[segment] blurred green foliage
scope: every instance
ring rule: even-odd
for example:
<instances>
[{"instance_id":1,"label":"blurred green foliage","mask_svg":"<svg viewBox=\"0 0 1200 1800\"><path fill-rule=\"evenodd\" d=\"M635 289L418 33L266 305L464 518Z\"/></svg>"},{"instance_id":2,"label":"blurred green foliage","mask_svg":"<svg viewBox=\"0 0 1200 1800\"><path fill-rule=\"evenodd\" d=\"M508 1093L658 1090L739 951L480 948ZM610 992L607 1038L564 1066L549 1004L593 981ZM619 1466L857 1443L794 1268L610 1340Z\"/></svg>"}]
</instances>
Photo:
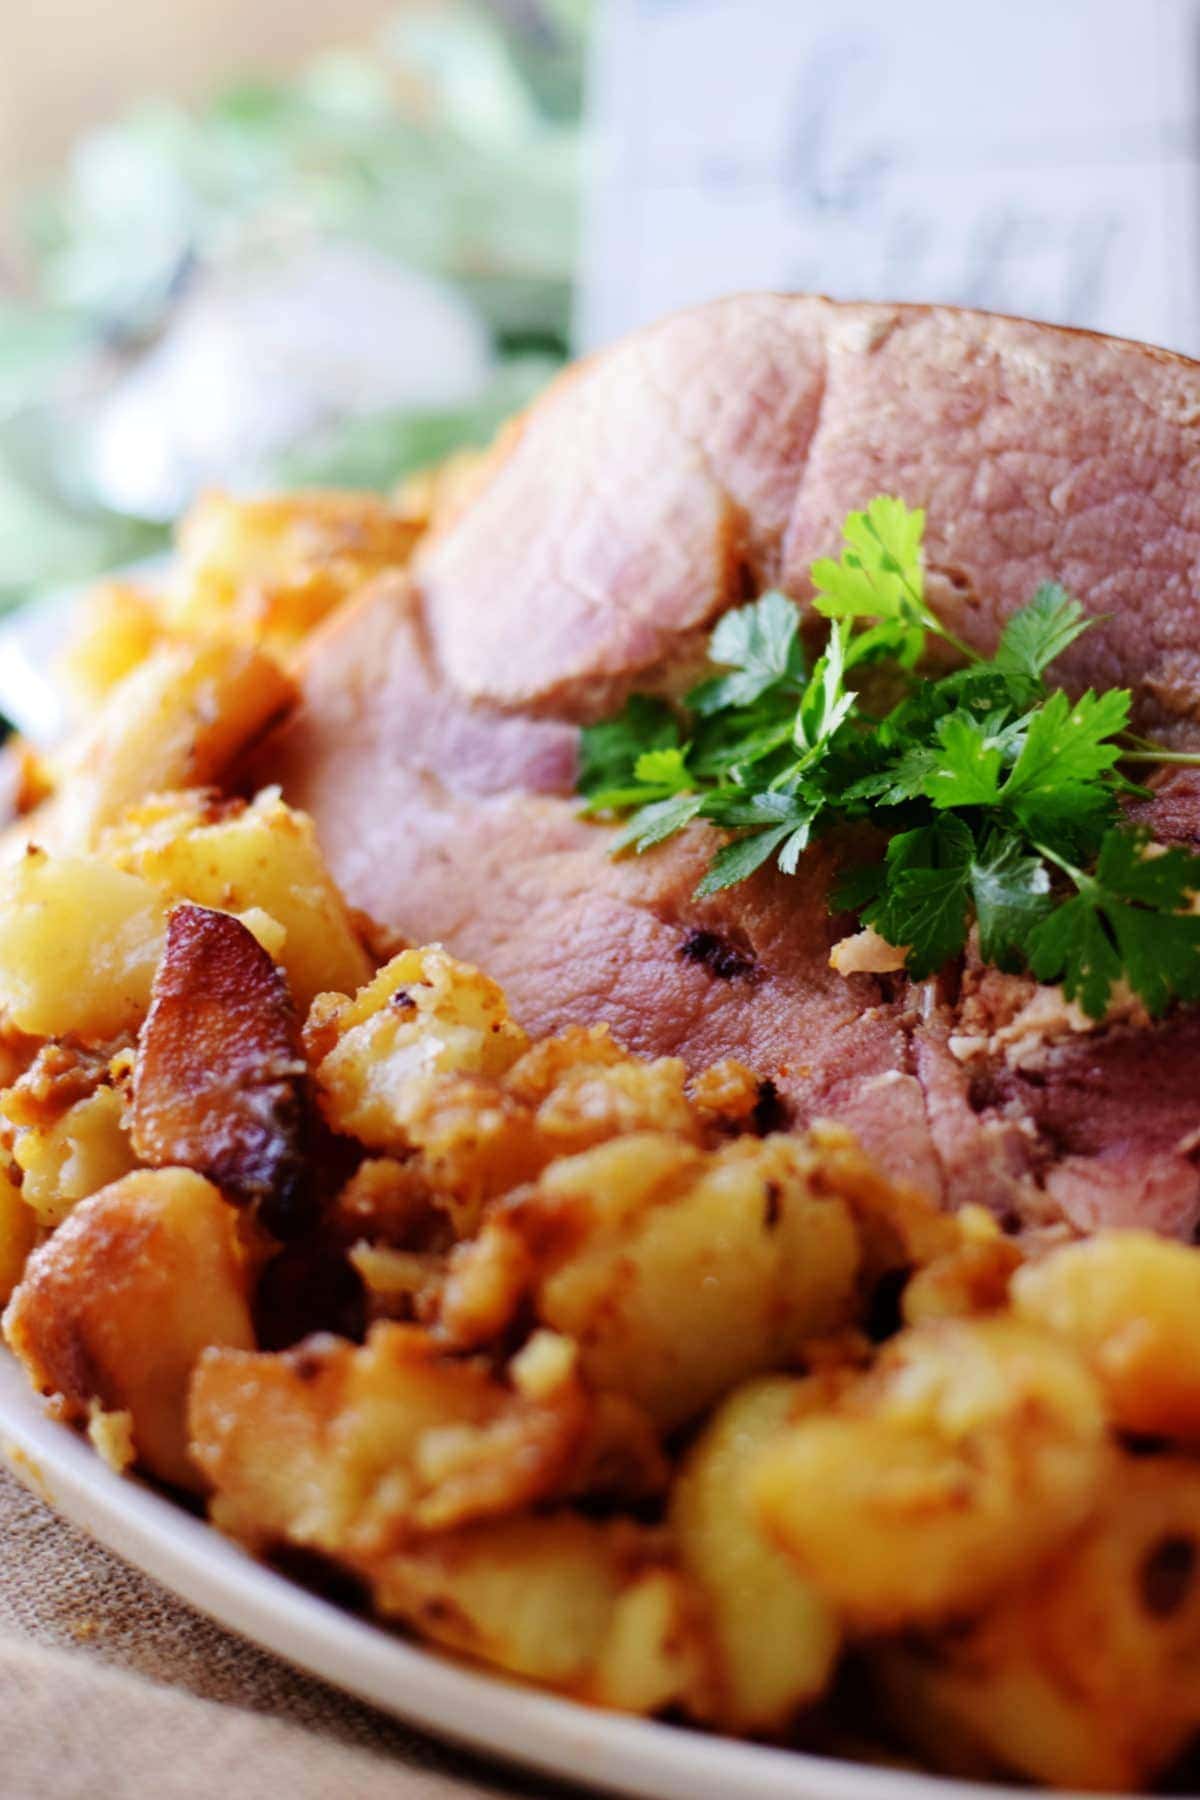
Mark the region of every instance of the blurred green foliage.
<instances>
[{"instance_id":1,"label":"blurred green foliage","mask_svg":"<svg viewBox=\"0 0 1200 1800\"><path fill-rule=\"evenodd\" d=\"M29 200L24 221L33 286L21 304L0 302L0 603L10 604L39 587L113 565L160 545L163 527L106 510L73 463L72 403L160 332L195 268L236 254L239 244L271 232L355 240L455 283L488 323L497 352L497 373L476 404L436 413L393 411L331 422L314 441L290 445L274 472L280 481L380 486L466 442L482 441L550 375L567 350L575 251L582 73L589 0L460 0L451 8L398 14L367 49L323 56L293 79L243 81L196 110L156 99L80 141L61 180Z\"/></svg>"}]
</instances>

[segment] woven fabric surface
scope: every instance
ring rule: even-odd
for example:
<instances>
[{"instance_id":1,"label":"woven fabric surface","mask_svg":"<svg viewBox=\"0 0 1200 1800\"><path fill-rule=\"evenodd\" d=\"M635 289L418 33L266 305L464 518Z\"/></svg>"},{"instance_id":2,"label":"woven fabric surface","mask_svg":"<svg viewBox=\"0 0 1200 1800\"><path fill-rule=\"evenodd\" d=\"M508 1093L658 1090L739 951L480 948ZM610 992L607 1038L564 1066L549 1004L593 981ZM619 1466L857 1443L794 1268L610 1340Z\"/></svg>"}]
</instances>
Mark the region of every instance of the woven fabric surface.
<instances>
[{"instance_id":1,"label":"woven fabric surface","mask_svg":"<svg viewBox=\"0 0 1200 1800\"><path fill-rule=\"evenodd\" d=\"M507 1800L551 1794L537 1779L492 1768L437 1744L228 1633L65 1523L6 1472L0 1469L0 1792L6 1800L98 1800L196 1800L211 1795L233 1800Z\"/></svg>"}]
</instances>

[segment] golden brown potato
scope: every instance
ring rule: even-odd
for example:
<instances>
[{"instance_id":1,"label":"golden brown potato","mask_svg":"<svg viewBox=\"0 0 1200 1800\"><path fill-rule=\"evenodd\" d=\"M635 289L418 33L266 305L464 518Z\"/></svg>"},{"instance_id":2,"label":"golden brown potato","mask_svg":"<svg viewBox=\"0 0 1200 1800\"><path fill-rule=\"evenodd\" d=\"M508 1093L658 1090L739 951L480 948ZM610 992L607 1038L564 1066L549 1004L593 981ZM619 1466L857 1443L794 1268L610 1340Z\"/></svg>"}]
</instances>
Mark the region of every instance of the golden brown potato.
<instances>
[{"instance_id":1,"label":"golden brown potato","mask_svg":"<svg viewBox=\"0 0 1200 1800\"><path fill-rule=\"evenodd\" d=\"M507 1383L496 1379L483 1362L447 1359L427 1334L415 1327L383 1322L373 1327L363 1348L332 1337L314 1338L283 1354L246 1355L217 1349L201 1360L194 1379L190 1413L192 1452L216 1492L215 1510L223 1526L258 1541L290 1542L349 1557L380 1556L416 1533L445 1531L471 1521L517 1510L535 1500L567 1491L587 1442L592 1409L577 1376L572 1348L559 1341L549 1369L524 1392L519 1358Z\"/></svg>"},{"instance_id":2,"label":"golden brown potato","mask_svg":"<svg viewBox=\"0 0 1200 1800\"><path fill-rule=\"evenodd\" d=\"M20 1189L0 1171L0 1304L6 1303L20 1280L28 1257L38 1238L37 1220L32 1210L24 1202Z\"/></svg>"},{"instance_id":3,"label":"golden brown potato","mask_svg":"<svg viewBox=\"0 0 1200 1800\"><path fill-rule=\"evenodd\" d=\"M967 1615L1046 1560L1094 1513L1111 1472L1101 1391L1079 1358L1050 1333L1000 1317L969 1321L949 1320L905 1331L887 1345L876 1367L846 1391L834 1409L802 1419L762 1452L748 1481L763 1526L836 1609L860 1632L896 1630Z\"/></svg>"},{"instance_id":4,"label":"golden brown potato","mask_svg":"<svg viewBox=\"0 0 1200 1800\"><path fill-rule=\"evenodd\" d=\"M216 783L239 753L285 711L295 697L294 685L275 662L257 651L219 642L162 644L113 691L93 720L65 746L53 769L57 793L21 826L26 840L60 853L92 850L100 832L132 804L168 789Z\"/></svg>"},{"instance_id":5,"label":"golden brown potato","mask_svg":"<svg viewBox=\"0 0 1200 1800\"><path fill-rule=\"evenodd\" d=\"M13 1172L20 1185L21 1198L37 1223L47 1229L59 1223L76 1202L131 1171L137 1164L124 1122L123 1069L128 1053L115 1057L67 1044L51 1043L44 1045L12 1085L0 1091L0 1137L11 1155Z\"/></svg>"},{"instance_id":6,"label":"golden brown potato","mask_svg":"<svg viewBox=\"0 0 1200 1800\"><path fill-rule=\"evenodd\" d=\"M107 1412L129 1411L139 1460L152 1474L182 1487L199 1487L198 1472L187 1451L186 1398L192 1368L203 1350L214 1344L249 1350L254 1338L247 1300L247 1277L236 1235L236 1214L212 1185L190 1170L137 1171L80 1203L49 1240L34 1251L4 1315L4 1334L39 1391L55 1400L64 1417L86 1423L92 1402Z\"/></svg>"},{"instance_id":7,"label":"golden brown potato","mask_svg":"<svg viewBox=\"0 0 1200 1800\"><path fill-rule=\"evenodd\" d=\"M422 526L373 494L311 490L302 494L246 499L211 491L200 498L185 517L179 530L177 571L165 600L164 615L172 629L225 635L287 654L338 605L377 574L406 565Z\"/></svg>"},{"instance_id":8,"label":"golden brown potato","mask_svg":"<svg viewBox=\"0 0 1200 1800\"><path fill-rule=\"evenodd\" d=\"M250 805L200 790L158 796L126 812L100 839L101 853L120 867L147 879L167 895L235 914L266 913L284 933L276 955L286 971L293 998L302 1019L316 994L328 989L352 991L371 978L371 964L325 863L310 818L284 804L274 789L261 792Z\"/></svg>"},{"instance_id":9,"label":"golden brown potato","mask_svg":"<svg viewBox=\"0 0 1200 1800\"><path fill-rule=\"evenodd\" d=\"M101 584L88 595L78 627L59 664L65 683L79 713L92 713L114 687L142 663L166 635L159 604L149 593L127 582L112 581Z\"/></svg>"},{"instance_id":10,"label":"golden brown potato","mask_svg":"<svg viewBox=\"0 0 1200 1800\"><path fill-rule=\"evenodd\" d=\"M788 1426L802 1383L775 1376L750 1383L724 1402L688 1454L672 1492L671 1520L682 1564L705 1597L717 1651L714 1720L725 1730L748 1732L783 1729L803 1705L817 1699L831 1682L842 1637L836 1615L785 1554L765 1535L749 1503L745 1480L757 1454Z\"/></svg>"},{"instance_id":11,"label":"golden brown potato","mask_svg":"<svg viewBox=\"0 0 1200 1800\"><path fill-rule=\"evenodd\" d=\"M48 1229L60 1223L78 1202L137 1168L137 1160L124 1123L124 1102L113 1087L99 1085L92 1093L74 1102L58 1117L22 1128L15 1133L12 1155L21 1177L20 1195L34 1222ZM5 1097L0 1094L0 1111Z\"/></svg>"},{"instance_id":12,"label":"golden brown potato","mask_svg":"<svg viewBox=\"0 0 1200 1800\"><path fill-rule=\"evenodd\" d=\"M904 1322L914 1325L938 1319L989 1312L1003 1308L1008 1302L1011 1278L1023 1261L1023 1251L1013 1239L1004 1236L993 1215L974 1206L961 1209L954 1217L959 1242L916 1269L903 1291L902 1306Z\"/></svg>"},{"instance_id":13,"label":"golden brown potato","mask_svg":"<svg viewBox=\"0 0 1200 1800\"><path fill-rule=\"evenodd\" d=\"M334 1128L379 1151L407 1147L409 1113L424 1102L427 1078L442 1074L497 1076L506 1071L528 1045L525 1033L509 1017L503 993L494 982L469 965L457 962L438 946L401 951L352 999L333 994L322 995L310 1015L305 1036L323 1107Z\"/></svg>"},{"instance_id":14,"label":"golden brown potato","mask_svg":"<svg viewBox=\"0 0 1200 1800\"><path fill-rule=\"evenodd\" d=\"M497 1284L513 1308L528 1292L541 1322L579 1341L584 1372L597 1387L636 1399L662 1427L679 1425L753 1373L795 1362L807 1341L846 1325L854 1314L859 1260L858 1238L848 1207L837 1194L818 1187L818 1163L801 1139L742 1140L707 1153L666 1134L638 1133L549 1165L534 1189L491 1213L479 1237L455 1258L439 1326L452 1342L479 1330L478 1292L489 1292L487 1329L497 1329Z\"/></svg>"},{"instance_id":15,"label":"golden brown potato","mask_svg":"<svg viewBox=\"0 0 1200 1800\"><path fill-rule=\"evenodd\" d=\"M1018 1271L1012 1283L1014 1309L1019 1316L1054 1330L1077 1348L1101 1382L1113 1421L1126 1430L1188 1441L1200 1441L1200 1253L1195 1248L1162 1240L1147 1232L1105 1231L1087 1241L1066 1246Z\"/></svg>"},{"instance_id":16,"label":"golden brown potato","mask_svg":"<svg viewBox=\"0 0 1200 1800\"><path fill-rule=\"evenodd\" d=\"M950 1748L958 1767L1015 1773L1034 1781L1072 1789L1139 1790L1150 1786L1187 1744L1200 1724L1200 1467L1180 1457L1123 1458L1106 1490L1102 1512L1087 1532L971 1628L914 1648L890 1648L872 1654L893 1719L913 1742L943 1768Z\"/></svg>"},{"instance_id":17,"label":"golden brown potato","mask_svg":"<svg viewBox=\"0 0 1200 1800\"><path fill-rule=\"evenodd\" d=\"M381 1613L407 1621L437 1643L589 1702L650 1714L674 1703L694 1712L704 1708L710 1650L688 1589L654 1536L626 1522L596 1523L568 1512L506 1519L454 1533L362 1567Z\"/></svg>"},{"instance_id":18,"label":"golden brown potato","mask_svg":"<svg viewBox=\"0 0 1200 1800\"><path fill-rule=\"evenodd\" d=\"M59 1037L70 1034L84 1041L103 1042L135 1029L146 1012L165 927L165 906L161 894L148 883L95 857L54 856L31 850L0 872L0 1006L11 1025L36 1036Z\"/></svg>"},{"instance_id":19,"label":"golden brown potato","mask_svg":"<svg viewBox=\"0 0 1200 1800\"><path fill-rule=\"evenodd\" d=\"M211 1178L232 1199L259 1203L261 1220L270 1230L284 1223L295 1209L303 1175L301 1148L303 1062L294 1012L283 975L244 925L230 915L183 902L170 912L163 955L154 979L150 1009L139 1036L129 1130L139 1159L153 1167L188 1166Z\"/></svg>"}]
</instances>

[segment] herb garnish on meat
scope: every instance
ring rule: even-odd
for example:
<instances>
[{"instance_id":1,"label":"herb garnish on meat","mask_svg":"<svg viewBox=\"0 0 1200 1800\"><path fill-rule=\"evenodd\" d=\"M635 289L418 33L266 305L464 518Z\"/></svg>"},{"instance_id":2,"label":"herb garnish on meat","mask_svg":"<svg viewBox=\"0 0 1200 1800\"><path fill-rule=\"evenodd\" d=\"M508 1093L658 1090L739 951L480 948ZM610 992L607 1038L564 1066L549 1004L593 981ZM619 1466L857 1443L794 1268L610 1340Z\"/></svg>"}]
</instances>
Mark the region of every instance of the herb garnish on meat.
<instances>
[{"instance_id":1,"label":"herb garnish on meat","mask_svg":"<svg viewBox=\"0 0 1200 1800\"><path fill-rule=\"evenodd\" d=\"M831 899L905 952L909 974L925 977L962 950L974 920L985 961L1057 983L1094 1018L1104 1017L1115 985L1123 980L1155 1016L1173 1000L1200 1000L1200 915L1188 909L1200 888L1200 855L1161 846L1119 817L1119 797L1140 792L1121 766L1200 759L1147 744L1129 733L1130 691L1087 692L1073 702L1045 681L1053 660L1093 623L1063 587L1047 582L1009 619L994 655L985 659L949 632L925 601L922 556L924 512L882 496L845 520L842 556L813 564L814 608L831 621L825 649L809 666L795 603L774 590L723 617L712 634L709 658L720 672L691 691L682 706L635 694L618 716L583 730L578 787L591 814L629 815L613 849L644 852L700 817L730 832L696 891L701 896L735 885L772 858L790 874L815 834L843 821L871 820L885 832L878 859L845 871ZM931 638L947 644L961 663L940 676L918 676L916 668Z\"/></svg>"}]
</instances>

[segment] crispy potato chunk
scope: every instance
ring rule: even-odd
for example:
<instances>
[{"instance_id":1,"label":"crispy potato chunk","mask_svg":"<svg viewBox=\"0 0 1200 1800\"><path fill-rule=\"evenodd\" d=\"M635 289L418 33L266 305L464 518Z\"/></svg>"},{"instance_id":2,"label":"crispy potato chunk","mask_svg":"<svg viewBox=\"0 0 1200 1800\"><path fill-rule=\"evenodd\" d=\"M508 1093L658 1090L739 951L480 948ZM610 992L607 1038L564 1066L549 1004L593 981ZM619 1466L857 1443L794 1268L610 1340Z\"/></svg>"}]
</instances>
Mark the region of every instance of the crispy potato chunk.
<instances>
[{"instance_id":1,"label":"crispy potato chunk","mask_svg":"<svg viewBox=\"0 0 1200 1800\"><path fill-rule=\"evenodd\" d=\"M1102 1400L1097 1384L1076 1355L1046 1332L1002 1317L971 1321L949 1320L904 1332L887 1346L874 1370L849 1388L834 1411L802 1419L761 1453L749 1484L764 1527L854 1628L866 1631L901 1629L969 1614L1053 1553L1096 1509L1110 1470Z\"/></svg>"},{"instance_id":2,"label":"crispy potato chunk","mask_svg":"<svg viewBox=\"0 0 1200 1800\"><path fill-rule=\"evenodd\" d=\"M93 1401L106 1412L129 1411L139 1460L152 1474L182 1487L199 1487L198 1472L187 1451L186 1400L191 1371L200 1353L212 1344L248 1349L253 1343L246 1274L236 1235L236 1214L212 1185L190 1170L137 1171L80 1203L50 1239L33 1252L4 1316L4 1334L40 1392L55 1399L64 1416L85 1424Z\"/></svg>"},{"instance_id":3,"label":"crispy potato chunk","mask_svg":"<svg viewBox=\"0 0 1200 1800\"><path fill-rule=\"evenodd\" d=\"M139 1158L153 1167L188 1166L210 1177L230 1198L260 1202L260 1215L269 1229L286 1221L295 1204L301 1181L301 1079L305 1073L294 1012L283 976L246 927L230 915L183 902L170 912L164 954L155 976L150 1009L140 1034L133 1083L131 1138Z\"/></svg>"},{"instance_id":4,"label":"crispy potato chunk","mask_svg":"<svg viewBox=\"0 0 1200 1800\"><path fill-rule=\"evenodd\" d=\"M742 1140L708 1153L663 1134L637 1133L549 1165L535 1188L492 1213L477 1240L463 1248L448 1284L441 1325L450 1339L478 1328L477 1296L496 1264L514 1277L504 1291L511 1307L530 1289L539 1319L580 1342L583 1368L594 1385L632 1397L664 1427L682 1424L743 1378L795 1360L806 1341L842 1327L853 1316L859 1263L858 1235L844 1200L817 1187L818 1161L800 1139ZM487 1327L495 1330L500 1307L488 1308Z\"/></svg>"},{"instance_id":5,"label":"crispy potato chunk","mask_svg":"<svg viewBox=\"0 0 1200 1800\"><path fill-rule=\"evenodd\" d=\"M215 632L286 654L349 595L381 572L405 566L422 527L370 493L314 492L248 500L213 491L200 498L183 520L178 537L178 574L166 599L165 618L174 630Z\"/></svg>"},{"instance_id":6,"label":"crispy potato chunk","mask_svg":"<svg viewBox=\"0 0 1200 1800\"><path fill-rule=\"evenodd\" d=\"M943 1767L950 1747L960 1767L1014 1772L1036 1782L1074 1789L1141 1790L1150 1786L1189 1742L1200 1720L1200 1468L1180 1457L1124 1458L1107 1488L1102 1512L1085 1535L972 1628L915 1648L889 1648L873 1655L895 1721L915 1744Z\"/></svg>"},{"instance_id":7,"label":"crispy potato chunk","mask_svg":"<svg viewBox=\"0 0 1200 1800\"><path fill-rule=\"evenodd\" d=\"M547 1517L506 1519L456 1533L364 1568L380 1611L415 1625L426 1637L462 1653L590 1702L650 1714L675 1702L697 1712L696 1696L707 1688L709 1647L686 1585L655 1538L627 1522L599 1523L561 1512Z\"/></svg>"},{"instance_id":8,"label":"crispy potato chunk","mask_svg":"<svg viewBox=\"0 0 1200 1800\"><path fill-rule=\"evenodd\" d=\"M275 662L255 650L212 642L162 645L112 691L95 718L68 744L55 764L56 795L25 822L26 839L58 852L79 852L93 849L99 833L130 805L166 789L216 783L237 754L287 710L296 688Z\"/></svg>"},{"instance_id":9,"label":"crispy potato chunk","mask_svg":"<svg viewBox=\"0 0 1200 1800\"><path fill-rule=\"evenodd\" d=\"M37 1240L38 1230L35 1215L25 1203L20 1190L4 1173L0 1171L0 1304L6 1303L20 1280L28 1257Z\"/></svg>"},{"instance_id":10,"label":"crispy potato chunk","mask_svg":"<svg viewBox=\"0 0 1200 1800\"><path fill-rule=\"evenodd\" d=\"M425 1103L427 1078L444 1074L496 1076L507 1070L527 1046L526 1034L510 1018L501 988L473 967L456 961L438 946L401 951L352 1000L331 993L320 997L306 1026L306 1038L325 1114L336 1129L379 1151L407 1147L409 1117Z\"/></svg>"},{"instance_id":11,"label":"crispy potato chunk","mask_svg":"<svg viewBox=\"0 0 1200 1800\"><path fill-rule=\"evenodd\" d=\"M165 906L161 894L148 883L95 857L51 856L32 850L0 872L0 1004L10 1025L39 1037L73 1036L96 1043L135 1029L146 1010L165 929Z\"/></svg>"},{"instance_id":12,"label":"crispy potato chunk","mask_svg":"<svg viewBox=\"0 0 1200 1800\"><path fill-rule=\"evenodd\" d=\"M371 979L371 964L353 928L347 908L330 875L308 816L285 805L275 788L260 792L249 806L237 800L222 801L201 790L159 796L126 812L101 838L101 852L120 867L145 878L170 896L236 914L258 909L276 922L285 935L277 958L285 968L295 1003L303 1018L316 994L328 989L351 991Z\"/></svg>"},{"instance_id":13,"label":"crispy potato chunk","mask_svg":"<svg viewBox=\"0 0 1200 1800\"><path fill-rule=\"evenodd\" d=\"M904 1288L902 1305L905 1322L913 1326L940 1318L963 1316L999 1310L1008 1303L1011 1278L1024 1259L1020 1246L1002 1233L993 1215L978 1207L967 1206L953 1216L960 1241L917 1269Z\"/></svg>"},{"instance_id":14,"label":"crispy potato chunk","mask_svg":"<svg viewBox=\"0 0 1200 1800\"><path fill-rule=\"evenodd\" d=\"M127 582L114 581L101 584L88 595L79 627L60 661L61 673L79 712L93 712L113 688L143 662L165 636L159 605L149 593Z\"/></svg>"},{"instance_id":15,"label":"crispy potato chunk","mask_svg":"<svg viewBox=\"0 0 1200 1800\"><path fill-rule=\"evenodd\" d=\"M669 1131L694 1144L731 1123L729 1113L702 1113L689 1097L686 1067L678 1058L643 1061L621 1048L604 1028L576 1029L532 1045L508 1015L501 990L477 971L431 946L400 953L351 1001L334 994L321 995L310 1013L304 1036L323 1109L331 1126L375 1149L416 1153L422 1176L449 1207L461 1236L475 1229L483 1202L531 1180L550 1162L622 1134L647 1130Z\"/></svg>"},{"instance_id":16,"label":"crispy potato chunk","mask_svg":"<svg viewBox=\"0 0 1200 1800\"><path fill-rule=\"evenodd\" d=\"M788 1425L803 1384L778 1376L751 1383L726 1400L688 1454L672 1494L671 1519L682 1563L706 1597L719 1657L715 1719L724 1729L746 1732L782 1729L802 1706L820 1696L831 1681L842 1637L836 1615L790 1560L765 1535L749 1503L745 1479L756 1455Z\"/></svg>"},{"instance_id":17,"label":"crispy potato chunk","mask_svg":"<svg viewBox=\"0 0 1200 1800\"><path fill-rule=\"evenodd\" d=\"M552 1374L523 1392L519 1362L504 1383L482 1362L450 1359L417 1327L382 1322L374 1327L362 1349L334 1337L312 1338L290 1353L255 1355L216 1350L202 1358L194 1379L190 1416L193 1455L217 1491L216 1513L224 1527L261 1542L290 1542L349 1557L381 1555L416 1533L449 1530L471 1521L518 1510L536 1499L567 1491L587 1439L592 1414L568 1345L562 1345Z\"/></svg>"},{"instance_id":18,"label":"crispy potato chunk","mask_svg":"<svg viewBox=\"0 0 1200 1800\"><path fill-rule=\"evenodd\" d=\"M21 1197L35 1222L48 1229L60 1223L78 1202L137 1168L137 1159L124 1124L124 1106L120 1094L112 1087L100 1085L53 1118L20 1128L15 1134L12 1155L21 1176Z\"/></svg>"},{"instance_id":19,"label":"crispy potato chunk","mask_svg":"<svg viewBox=\"0 0 1200 1800\"><path fill-rule=\"evenodd\" d=\"M1200 1440L1200 1255L1195 1248L1162 1240L1146 1232L1106 1231L1087 1241L1064 1247L1020 1270L1013 1280L1013 1306L1018 1315L1055 1331L1076 1346L1100 1381L1113 1422L1126 1430L1188 1441Z\"/></svg>"}]
</instances>

